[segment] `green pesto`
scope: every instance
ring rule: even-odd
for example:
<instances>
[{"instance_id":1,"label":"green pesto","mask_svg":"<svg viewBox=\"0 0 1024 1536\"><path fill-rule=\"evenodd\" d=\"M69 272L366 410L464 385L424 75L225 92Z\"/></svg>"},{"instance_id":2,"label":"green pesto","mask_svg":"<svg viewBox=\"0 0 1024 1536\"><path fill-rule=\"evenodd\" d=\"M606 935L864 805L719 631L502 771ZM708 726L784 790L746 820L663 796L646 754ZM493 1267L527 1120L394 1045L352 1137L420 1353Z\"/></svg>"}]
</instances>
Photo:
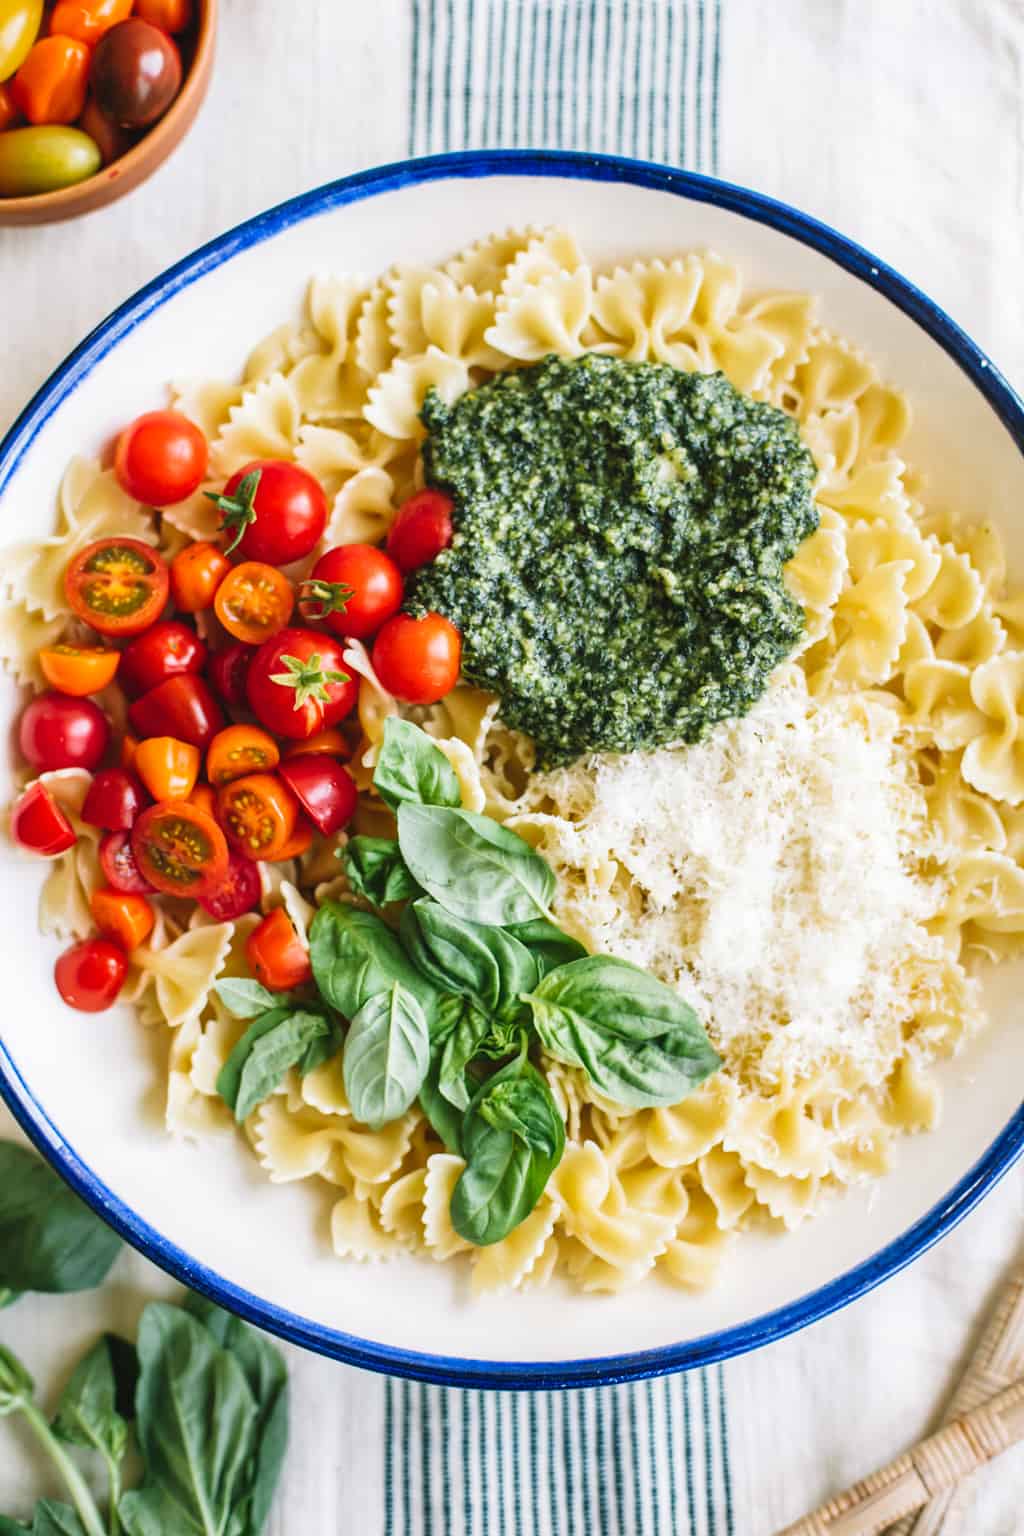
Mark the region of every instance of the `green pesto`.
<instances>
[{"instance_id":1,"label":"green pesto","mask_svg":"<svg viewBox=\"0 0 1024 1536\"><path fill-rule=\"evenodd\" d=\"M771 670L792 650L803 632L803 611L783 585L783 565L818 524L810 493L815 464L784 412L739 394L722 374L682 373L668 366L589 355L573 361L551 357L531 367L495 376L450 406L432 392L423 409L426 480L455 498L453 545L409 580L406 607L414 614L438 609L463 632L463 675L500 695L503 719L534 737L542 764L565 762L588 750L627 751L701 739L716 721L745 714L765 690Z\"/></svg>"}]
</instances>

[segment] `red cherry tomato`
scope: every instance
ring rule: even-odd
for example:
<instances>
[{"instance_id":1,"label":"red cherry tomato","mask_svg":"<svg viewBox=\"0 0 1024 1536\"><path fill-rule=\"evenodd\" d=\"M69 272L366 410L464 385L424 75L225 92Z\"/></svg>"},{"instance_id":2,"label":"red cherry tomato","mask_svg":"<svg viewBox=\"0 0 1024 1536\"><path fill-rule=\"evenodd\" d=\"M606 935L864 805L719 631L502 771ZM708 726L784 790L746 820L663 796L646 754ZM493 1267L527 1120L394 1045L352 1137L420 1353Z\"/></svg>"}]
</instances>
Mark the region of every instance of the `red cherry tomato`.
<instances>
[{"instance_id":1,"label":"red cherry tomato","mask_svg":"<svg viewBox=\"0 0 1024 1536\"><path fill-rule=\"evenodd\" d=\"M246 683L249 704L265 728L283 736L300 740L339 722L352 711L358 696L357 680L343 666L342 646L333 637L305 629L285 628L263 643L252 659Z\"/></svg>"},{"instance_id":2,"label":"red cherry tomato","mask_svg":"<svg viewBox=\"0 0 1024 1536\"><path fill-rule=\"evenodd\" d=\"M106 751L109 739L109 724L103 712L91 699L70 697L59 693L47 692L34 697L23 712L19 727L19 743L22 754L33 767L42 772L71 767L95 768Z\"/></svg>"},{"instance_id":3,"label":"red cherry tomato","mask_svg":"<svg viewBox=\"0 0 1024 1536\"><path fill-rule=\"evenodd\" d=\"M257 980L270 990L290 990L310 980L312 974L308 951L299 939L285 910L279 907L265 917L246 941L246 957Z\"/></svg>"},{"instance_id":4,"label":"red cherry tomato","mask_svg":"<svg viewBox=\"0 0 1024 1536\"><path fill-rule=\"evenodd\" d=\"M200 672L206 664L207 647L192 628L178 620L165 620L155 624L130 643L122 653L119 676L124 685L133 693L144 693L172 676Z\"/></svg>"},{"instance_id":5,"label":"red cherry tomato","mask_svg":"<svg viewBox=\"0 0 1024 1536\"><path fill-rule=\"evenodd\" d=\"M58 958L55 967L55 979L58 991L66 1004L80 1011L99 1012L108 1008L116 1001L125 980L128 963L124 950L109 939L85 939L74 945Z\"/></svg>"},{"instance_id":6,"label":"red cherry tomato","mask_svg":"<svg viewBox=\"0 0 1024 1536\"><path fill-rule=\"evenodd\" d=\"M115 831L107 834L100 842L99 851L100 864L108 885L121 892L129 894L145 894L151 892L153 888L140 872L135 859L129 833L125 831Z\"/></svg>"},{"instance_id":7,"label":"red cherry tomato","mask_svg":"<svg viewBox=\"0 0 1024 1536\"><path fill-rule=\"evenodd\" d=\"M454 504L451 498L439 491L426 489L409 498L399 509L387 536L387 551L404 574L434 560L440 552L451 544L453 536L452 512Z\"/></svg>"},{"instance_id":8,"label":"red cherry tomato","mask_svg":"<svg viewBox=\"0 0 1024 1536\"><path fill-rule=\"evenodd\" d=\"M193 802L168 800L155 805L143 813L132 830L132 847L139 870L155 889L171 894L196 897L201 892L220 883L227 872L229 860L227 843L222 830L215 820Z\"/></svg>"},{"instance_id":9,"label":"red cherry tomato","mask_svg":"<svg viewBox=\"0 0 1024 1536\"><path fill-rule=\"evenodd\" d=\"M114 470L123 489L136 500L155 507L163 507L184 500L197 490L206 472L208 455L206 439L199 427L178 411L162 410L143 414L123 430L116 444Z\"/></svg>"},{"instance_id":10,"label":"red cherry tomato","mask_svg":"<svg viewBox=\"0 0 1024 1536\"><path fill-rule=\"evenodd\" d=\"M254 861L232 849L229 853L229 862L227 872L220 883L203 890L198 897L200 905L217 920L222 922L234 920L258 905L261 894L261 884L258 866Z\"/></svg>"},{"instance_id":11,"label":"red cherry tomato","mask_svg":"<svg viewBox=\"0 0 1024 1536\"><path fill-rule=\"evenodd\" d=\"M323 536L328 514L328 503L321 485L308 471L293 463L276 460L257 460L246 465L229 479L222 494L215 499L223 515L222 528L228 535L227 554L237 549L244 559L279 567L307 556Z\"/></svg>"},{"instance_id":12,"label":"red cherry tomato","mask_svg":"<svg viewBox=\"0 0 1024 1536\"><path fill-rule=\"evenodd\" d=\"M73 828L63 810L43 784L35 783L30 786L19 799L13 809L11 819L11 835L20 845L44 856L53 857L73 847L77 839Z\"/></svg>"},{"instance_id":13,"label":"red cherry tomato","mask_svg":"<svg viewBox=\"0 0 1024 1536\"><path fill-rule=\"evenodd\" d=\"M397 565L385 552L372 545L356 543L330 549L318 560L309 579L301 584L298 609L308 621L324 623L334 634L344 637L364 638L376 632L400 607L403 593L402 577Z\"/></svg>"},{"instance_id":14,"label":"red cherry tomato","mask_svg":"<svg viewBox=\"0 0 1024 1536\"><path fill-rule=\"evenodd\" d=\"M88 791L82 809L82 820L90 825L109 831L128 831L150 799L135 775L121 768L103 769L96 774Z\"/></svg>"},{"instance_id":15,"label":"red cherry tomato","mask_svg":"<svg viewBox=\"0 0 1024 1536\"><path fill-rule=\"evenodd\" d=\"M436 702L451 691L458 679L461 661L461 637L458 630L440 613L428 613L418 620L404 614L395 615L379 632L372 651L372 663L382 686L396 697L411 703L426 704Z\"/></svg>"},{"instance_id":16,"label":"red cherry tomato","mask_svg":"<svg viewBox=\"0 0 1024 1536\"><path fill-rule=\"evenodd\" d=\"M246 705L247 699L246 683L250 664L256 653L256 647L237 641L213 653L208 662L207 670L213 687L228 704L238 706Z\"/></svg>"},{"instance_id":17,"label":"red cherry tomato","mask_svg":"<svg viewBox=\"0 0 1024 1536\"><path fill-rule=\"evenodd\" d=\"M64 578L65 594L75 615L102 634L125 636L138 634L155 622L166 604L169 585L168 568L159 553L139 539L105 538L87 545L69 564Z\"/></svg>"},{"instance_id":18,"label":"red cherry tomato","mask_svg":"<svg viewBox=\"0 0 1024 1536\"><path fill-rule=\"evenodd\" d=\"M223 713L209 686L203 678L189 673L170 677L141 696L129 708L129 720L133 731L141 737L170 735L177 739L205 749L224 723Z\"/></svg>"},{"instance_id":19,"label":"red cherry tomato","mask_svg":"<svg viewBox=\"0 0 1024 1536\"><path fill-rule=\"evenodd\" d=\"M344 767L329 755L317 753L296 755L281 763L279 772L320 832L326 836L332 835L350 820L356 809L358 793L354 780Z\"/></svg>"}]
</instances>

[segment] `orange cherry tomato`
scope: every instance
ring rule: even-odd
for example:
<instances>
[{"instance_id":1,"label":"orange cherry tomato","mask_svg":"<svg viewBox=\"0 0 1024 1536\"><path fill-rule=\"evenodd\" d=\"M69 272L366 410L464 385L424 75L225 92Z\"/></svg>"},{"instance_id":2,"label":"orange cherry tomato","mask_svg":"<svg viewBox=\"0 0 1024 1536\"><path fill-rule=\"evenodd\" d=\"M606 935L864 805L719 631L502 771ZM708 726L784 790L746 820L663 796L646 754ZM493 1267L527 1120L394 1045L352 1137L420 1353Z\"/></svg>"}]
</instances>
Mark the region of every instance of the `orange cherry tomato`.
<instances>
[{"instance_id":1,"label":"orange cherry tomato","mask_svg":"<svg viewBox=\"0 0 1024 1536\"><path fill-rule=\"evenodd\" d=\"M266 916L252 932L246 942L246 957L256 979L269 990L290 990L310 980L312 974L308 950L299 938L285 910L279 907Z\"/></svg>"},{"instance_id":2,"label":"orange cherry tomato","mask_svg":"<svg viewBox=\"0 0 1024 1536\"><path fill-rule=\"evenodd\" d=\"M0 85L0 132L15 125L21 116L9 83L3 81Z\"/></svg>"},{"instance_id":3,"label":"orange cherry tomato","mask_svg":"<svg viewBox=\"0 0 1024 1536\"><path fill-rule=\"evenodd\" d=\"M229 853L224 833L216 821L197 806L185 800L158 803L142 813L131 830L131 846L138 873L155 889L171 894L192 897L222 881L228 869Z\"/></svg>"},{"instance_id":4,"label":"orange cherry tomato","mask_svg":"<svg viewBox=\"0 0 1024 1536\"><path fill-rule=\"evenodd\" d=\"M301 815L297 821L295 829L287 844L274 856L273 862L282 862L300 857L307 852L312 843L313 833L313 828L310 822Z\"/></svg>"},{"instance_id":5,"label":"orange cherry tomato","mask_svg":"<svg viewBox=\"0 0 1024 1536\"><path fill-rule=\"evenodd\" d=\"M221 787L218 792L218 819L232 845L240 852L255 860L277 860L291 841L298 818L298 801L278 776L271 773L256 773L234 780Z\"/></svg>"},{"instance_id":6,"label":"orange cherry tomato","mask_svg":"<svg viewBox=\"0 0 1024 1536\"><path fill-rule=\"evenodd\" d=\"M196 806L209 815L212 819L216 820L217 808L217 800L216 793L210 785L204 782L198 782L188 797L190 803Z\"/></svg>"},{"instance_id":7,"label":"orange cherry tomato","mask_svg":"<svg viewBox=\"0 0 1024 1536\"><path fill-rule=\"evenodd\" d=\"M278 746L270 734L256 726L236 724L219 731L208 748L206 769L209 782L217 787L248 774L272 771L281 759Z\"/></svg>"},{"instance_id":8,"label":"orange cherry tomato","mask_svg":"<svg viewBox=\"0 0 1024 1536\"><path fill-rule=\"evenodd\" d=\"M346 761L351 757L352 747L338 728L328 728L304 740L297 740L287 745L284 752L285 759L298 755L304 755L320 753L338 757Z\"/></svg>"},{"instance_id":9,"label":"orange cherry tomato","mask_svg":"<svg viewBox=\"0 0 1024 1536\"><path fill-rule=\"evenodd\" d=\"M127 951L131 951L146 940L153 930L155 919L152 907L144 896L121 892L111 887L100 887L94 891L90 901L92 915L101 934L118 942Z\"/></svg>"},{"instance_id":10,"label":"orange cherry tomato","mask_svg":"<svg viewBox=\"0 0 1024 1536\"><path fill-rule=\"evenodd\" d=\"M214 604L216 615L225 629L236 639L257 646L286 626L294 607L294 593L287 579L274 566L252 561L235 566L218 587Z\"/></svg>"},{"instance_id":11,"label":"orange cherry tomato","mask_svg":"<svg viewBox=\"0 0 1024 1536\"><path fill-rule=\"evenodd\" d=\"M132 0L59 0L50 17L48 30L52 34L62 34L90 46L94 45L108 28L126 19L132 12Z\"/></svg>"},{"instance_id":12,"label":"orange cherry tomato","mask_svg":"<svg viewBox=\"0 0 1024 1536\"><path fill-rule=\"evenodd\" d=\"M140 633L155 622L166 604L169 585L168 568L160 554L148 544L136 539L108 537L87 545L70 563L65 573L64 584L67 600L75 615L100 633L127 637Z\"/></svg>"},{"instance_id":13,"label":"orange cherry tomato","mask_svg":"<svg viewBox=\"0 0 1024 1536\"><path fill-rule=\"evenodd\" d=\"M85 105L89 75L90 49L83 43L69 36L52 35L35 42L14 78L12 88L15 103L31 124L72 124L82 113Z\"/></svg>"},{"instance_id":14,"label":"orange cherry tomato","mask_svg":"<svg viewBox=\"0 0 1024 1536\"><path fill-rule=\"evenodd\" d=\"M133 769L155 800L164 802L188 799L194 789L200 768L200 751L196 746L169 736L147 738L139 743L134 756Z\"/></svg>"},{"instance_id":15,"label":"orange cherry tomato","mask_svg":"<svg viewBox=\"0 0 1024 1536\"><path fill-rule=\"evenodd\" d=\"M230 563L217 545L209 542L198 542L186 546L172 561L170 572L171 595L175 605L181 612L199 612L212 606L219 586L231 569Z\"/></svg>"},{"instance_id":16,"label":"orange cherry tomato","mask_svg":"<svg viewBox=\"0 0 1024 1536\"><path fill-rule=\"evenodd\" d=\"M186 29L192 20L192 0L135 0L134 15L173 35Z\"/></svg>"},{"instance_id":17,"label":"orange cherry tomato","mask_svg":"<svg viewBox=\"0 0 1024 1536\"><path fill-rule=\"evenodd\" d=\"M118 651L92 647L79 648L65 643L41 649L39 656L40 667L49 685L62 693L77 697L82 697L99 692L111 682L117 670L120 658Z\"/></svg>"},{"instance_id":18,"label":"orange cherry tomato","mask_svg":"<svg viewBox=\"0 0 1024 1536\"><path fill-rule=\"evenodd\" d=\"M119 766L129 772L134 771L134 764L135 756L139 744L137 738L126 732L121 741L119 755Z\"/></svg>"}]
</instances>

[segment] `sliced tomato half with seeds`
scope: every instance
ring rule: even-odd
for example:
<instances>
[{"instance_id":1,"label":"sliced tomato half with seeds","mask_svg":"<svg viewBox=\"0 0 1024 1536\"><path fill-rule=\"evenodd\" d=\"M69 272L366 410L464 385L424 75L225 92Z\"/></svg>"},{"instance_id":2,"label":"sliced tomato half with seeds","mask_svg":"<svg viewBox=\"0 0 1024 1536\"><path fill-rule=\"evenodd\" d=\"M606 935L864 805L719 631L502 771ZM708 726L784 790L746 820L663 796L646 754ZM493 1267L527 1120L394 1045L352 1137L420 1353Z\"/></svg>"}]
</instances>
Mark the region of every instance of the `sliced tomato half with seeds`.
<instances>
[{"instance_id":1,"label":"sliced tomato half with seeds","mask_svg":"<svg viewBox=\"0 0 1024 1536\"><path fill-rule=\"evenodd\" d=\"M194 897L223 880L228 868L229 854L224 832L213 818L194 803L182 800L161 802L143 813L132 830L132 847L140 874L157 890L171 894Z\"/></svg>"},{"instance_id":2,"label":"sliced tomato half with seeds","mask_svg":"<svg viewBox=\"0 0 1024 1536\"><path fill-rule=\"evenodd\" d=\"M88 544L70 563L65 574L64 584L67 600L76 616L102 634L127 636L140 633L156 621L166 605L169 587L169 569L158 552L143 541L129 538L110 537Z\"/></svg>"}]
</instances>

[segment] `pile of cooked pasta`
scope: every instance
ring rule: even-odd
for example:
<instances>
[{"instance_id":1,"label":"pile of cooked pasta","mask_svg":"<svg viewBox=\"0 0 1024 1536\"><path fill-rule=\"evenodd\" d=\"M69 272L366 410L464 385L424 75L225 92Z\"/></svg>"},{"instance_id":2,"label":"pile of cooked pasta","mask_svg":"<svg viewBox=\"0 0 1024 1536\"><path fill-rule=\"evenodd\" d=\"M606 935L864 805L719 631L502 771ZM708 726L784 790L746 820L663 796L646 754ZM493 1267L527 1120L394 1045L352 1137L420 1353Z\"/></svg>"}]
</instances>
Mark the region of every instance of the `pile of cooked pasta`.
<instances>
[{"instance_id":1,"label":"pile of cooked pasta","mask_svg":"<svg viewBox=\"0 0 1024 1536\"><path fill-rule=\"evenodd\" d=\"M487 238L437 268L395 267L373 282L354 276L314 278L302 322L280 326L253 350L240 381L187 380L174 385L173 401L208 437L212 488L253 459L292 458L320 479L333 505L324 545L383 539L397 504L421 484L419 411L430 389L449 402L499 369L591 351L724 374L739 389L791 413L816 461L820 524L787 568L788 583L808 615L804 645L750 718L718 726L706 743L653 753L650 773L715 772L726 785L775 730L784 773L786 731L838 732L875 764L893 820L892 881L902 881L901 936L881 980L889 1011L870 1057L839 1030L816 1032L780 988L742 1032L717 1017L703 927L709 902L691 881L681 845L660 863L676 884L658 887L627 826L602 811L598 788L624 780L623 762L592 759L541 775L530 742L502 725L496 700L462 684L439 705L410 710L383 691L361 643L348 641L345 661L359 676L360 743L350 766L362 792L356 831L386 830L386 811L369 791L385 720L405 712L430 731L458 773L465 806L508 822L542 851L558 876L557 921L591 948L635 952L646 923L668 938L642 961L698 1001L725 1068L677 1107L631 1111L602 1101L580 1070L544 1063L570 1140L536 1210L502 1242L473 1251L452 1228L447 1207L463 1162L443 1148L417 1107L377 1132L353 1119L336 1061L292 1079L253 1113L244 1130L272 1181L322 1180L336 1189L331 1232L337 1255L365 1260L420 1249L437 1261L468 1254L476 1291L542 1283L561 1270L587 1291L617 1290L655 1272L684 1286L706 1286L738 1232L755 1224L792 1229L831 1191L885 1172L898 1136L935 1125L940 1106L932 1065L983 1023L974 968L1024 948L1024 593L1007 591L1003 551L993 528L959 521L901 460L909 405L853 346L822 328L809 295L745 293L736 269L712 253L596 270L562 229L530 229ZM258 915L223 924L164 899L151 940L134 953L126 992L146 1023L168 1030L167 1128L174 1135L232 1134L233 1121L215 1080L244 1028L211 990L216 979L245 973L244 942ZM38 688L37 650L73 633L61 577L75 551L107 533L154 538L166 553L215 536L219 513L203 492L156 515L128 499L108 470L81 458L64 475L56 536L15 550L5 565L12 596L0 619L0 654L21 682ZM44 776L80 838L52 867L42 895L42 929L66 938L91 932L89 897L100 880L95 831L78 817L90 775L70 769ZM319 838L297 862L261 866L264 910L281 903L302 932L322 898L349 896L332 841ZM785 847L805 849L831 813L811 807ZM882 991L850 1000L850 1028L869 1018Z\"/></svg>"}]
</instances>

